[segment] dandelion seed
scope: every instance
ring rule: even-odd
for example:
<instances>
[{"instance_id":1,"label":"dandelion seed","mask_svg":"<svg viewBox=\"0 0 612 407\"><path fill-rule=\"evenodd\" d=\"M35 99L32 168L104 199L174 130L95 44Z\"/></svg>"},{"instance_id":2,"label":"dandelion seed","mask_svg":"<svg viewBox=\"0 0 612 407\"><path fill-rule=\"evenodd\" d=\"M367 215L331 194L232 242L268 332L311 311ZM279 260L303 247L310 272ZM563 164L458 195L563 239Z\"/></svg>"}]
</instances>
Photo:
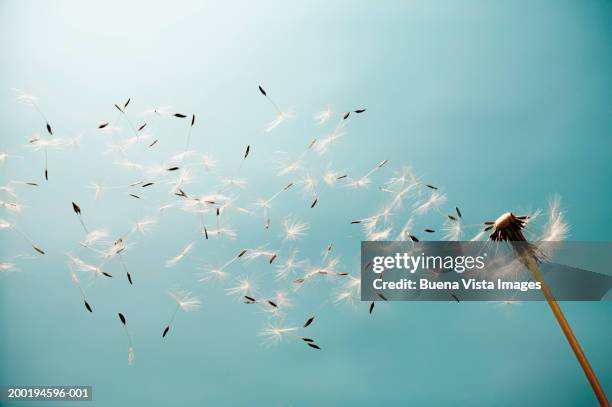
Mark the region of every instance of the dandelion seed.
<instances>
[{"instance_id":1,"label":"dandelion seed","mask_svg":"<svg viewBox=\"0 0 612 407\"><path fill-rule=\"evenodd\" d=\"M192 249L195 243L196 242L192 242L183 248L183 249L180 253L166 262L166 267L173 267L180 262L183 258L187 256Z\"/></svg>"},{"instance_id":2,"label":"dandelion seed","mask_svg":"<svg viewBox=\"0 0 612 407\"><path fill-rule=\"evenodd\" d=\"M296 220L289 219L285 219L283 223L284 231L284 240L289 241L295 241L306 235L306 233L309 229L309 225L305 223L300 222Z\"/></svg>"},{"instance_id":3,"label":"dandelion seed","mask_svg":"<svg viewBox=\"0 0 612 407\"><path fill-rule=\"evenodd\" d=\"M312 316L308 318L304 324L303 327L306 328L311 325L315 318L316 317Z\"/></svg>"},{"instance_id":4,"label":"dandelion seed","mask_svg":"<svg viewBox=\"0 0 612 407\"><path fill-rule=\"evenodd\" d=\"M132 346L131 345L128 349L128 364L130 367L133 363L135 358L135 354L134 350Z\"/></svg>"},{"instance_id":5,"label":"dandelion seed","mask_svg":"<svg viewBox=\"0 0 612 407\"><path fill-rule=\"evenodd\" d=\"M253 284L247 277L237 278L235 285L226 289L227 295L236 295L240 298L247 296L251 296L255 289Z\"/></svg>"},{"instance_id":6,"label":"dandelion seed","mask_svg":"<svg viewBox=\"0 0 612 407\"><path fill-rule=\"evenodd\" d=\"M277 117L266 126L266 132L269 132L278 126L287 119L288 119L294 116L287 112L283 112L273 100L266 93L260 85L259 90L262 95L268 100L277 112Z\"/></svg>"},{"instance_id":7,"label":"dandelion seed","mask_svg":"<svg viewBox=\"0 0 612 407\"><path fill-rule=\"evenodd\" d=\"M550 202L548 213L548 221L541 236L538 240L540 241L555 242L565 240L568 234L569 227L564 219L564 214L560 207L560 196L556 194Z\"/></svg>"},{"instance_id":8,"label":"dandelion seed","mask_svg":"<svg viewBox=\"0 0 612 407\"><path fill-rule=\"evenodd\" d=\"M423 215L432 209L438 207L446 202L446 196L435 191L431 194L427 200L417 205L414 210L418 215Z\"/></svg>"},{"instance_id":9,"label":"dandelion seed","mask_svg":"<svg viewBox=\"0 0 612 407\"><path fill-rule=\"evenodd\" d=\"M80 205L78 205L74 202L72 202L72 207L74 211L77 215L79 219L79 221L84 230L87 235L89 232L82 218Z\"/></svg>"},{"instance_id":10,"label":"dandelion seed","mask_svg":"<svg viewBox=\"0 0 612 407\"><path fill-rule=\"evenodd\" d=\"M282 326L275 324L270 324L267 326L258 333L258 336L264 337L264 343L269 346L280 343L285 339L289 337L294 337L296 336L295 332L299 329L297 327L287 326Z\"/></svg>"},{"instance_id":11,"label":"dandelion seed","mask_svg":"<svg viewBox=\"0 0 612 407\"><path fill-rule=\"evenodd\" d=\"M333 115L333 113L331 105L328 105L325 110L322 111L316 114L315 113L314 119L315 121L317 126L320 126L326 123Z\"/></svg>"}]
</instances>

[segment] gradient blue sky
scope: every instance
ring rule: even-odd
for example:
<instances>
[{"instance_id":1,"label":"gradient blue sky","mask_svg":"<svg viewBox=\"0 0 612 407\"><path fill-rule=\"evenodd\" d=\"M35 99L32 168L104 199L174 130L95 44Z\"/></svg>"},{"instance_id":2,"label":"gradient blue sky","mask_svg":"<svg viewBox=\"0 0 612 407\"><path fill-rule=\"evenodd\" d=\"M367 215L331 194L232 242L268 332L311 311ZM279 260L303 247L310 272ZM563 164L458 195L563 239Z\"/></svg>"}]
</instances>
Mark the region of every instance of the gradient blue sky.
<instances>
[{"instance_id":1,"label":"gradient blue sky","mask_svg":"<svg viewBox=\"0 0 612 407\"><path fill-rule=\"evenodd\" d=\"M612 196L612 117L612 4L608 1L526 1L236 2L153 2L1 1L0 6L0 150L18 155L0 167L0 181L41 178L41 155L21 149L30 134L45 130L33 112L14 102L11 88L31 89L56 130L63 135L83 134L81 149L49 154L51 180L39 189L21 193L29 206L18 222L49 252L45 257L22 263L23 273L0 275L0 384L94 385L94 406L231 405L557 405L596 405L591 390L545 303L523 304L507 310L491 304L455 304L405 303L381 304L370 317L365 303L353 308L327 306L313 328L325 351L309 352L298 342L265 349L256 336L263 318L227 298L220 290L196 284L193 264L168 272L162 262L194 238L193 219L179 212L166 217L151 239L138 244L129 258L139 288L103 281L90 290L97 312L86 316L66 270L64 252L73 249L81 234L68 203L74 199L87 207L97 223L119 233L144 212L139 203L115 197L94 201L86 183L98 179L114 185L128 180L123 170L101 163L104 144L94 126L115 114L112 104L131 96L135 112L152 105L168 105L199 117L192 146L214 154L228 170L235 167L246 143L254 146L248 181L262 188L245 193L248 200L271 195L283 182L270 176L270 161L278 149L297 155L317 132L310 117L330 102L339 110L367 106L367 113L350 124L349 133L333 154L333 164L363 174L383 158L390 161L385 176L407 164L448 193L450 205L459 205L471 222L493 219L502 212L544 207L552 193L561 193L574 240L610 240ZM348 270L357 270L360 236L346 221L375 210L381 199L374 186L368 191L339 190L322 197L317 213L296 207L299 197L279 202L278 212L307 216L312 231L302 250L316 254L330 241L335 241ZM612 393L612 303L563 303L567 316L608 393ZM164 292L173 284L191 289L204 298L202 311L179 315L176 328L163 344L158 335L173 305ZM274 113L256 89L262 83L280 105L293 107L297 117L267 135L263 129ZM137 350L135 366L125 366L125 338L115 318L119 310L127 314ZM159 157L178 151L184 143L185 130L171 124L160 129L167 141L158 150ZM23 243L4 231L0 235L0 257L23 252ZM237 219L243 241L261 244L260 230ZM203 246L199 257L230 257L237 247ZM300 308L306 310L328 295L313 288Z\"/></svg>"}]
</instances>

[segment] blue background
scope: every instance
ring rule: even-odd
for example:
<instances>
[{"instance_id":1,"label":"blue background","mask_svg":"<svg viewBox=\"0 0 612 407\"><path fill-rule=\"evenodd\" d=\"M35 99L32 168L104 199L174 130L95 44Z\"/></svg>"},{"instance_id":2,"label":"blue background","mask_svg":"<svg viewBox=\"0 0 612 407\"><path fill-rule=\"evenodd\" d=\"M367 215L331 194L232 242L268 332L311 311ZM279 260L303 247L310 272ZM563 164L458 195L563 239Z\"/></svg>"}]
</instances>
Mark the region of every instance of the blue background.
<instances>
[{"instance_id":1,"label":"blue background","mask_svg":"<svg viewBox=\"0 0 612 407\"><path fill-rule=\"evenodd\" d=\"M323 283L303 291L288 322L299 324L316 309L312 333L324 349L317 353L294 341L267 349L256 335L267 317L226 296L221 287L198 284L194 275L202 263L191 259L170 270L163 267L165 260L196 239L196 255L208 263L230 258L241 247L253 247L269 241L280 247L279 229L263 232L261 219L235 215L231 222L240 232L237 242L202 241L193 215L170 210L151 234L139 240L125 257L137 283L130 288L115 263L117 278L98 281L86 290L96 312L86 313L66 269L64 252L77 250L82 234L69 203L80 202L87 222L121 235L138 217L152 213L151 206L112 191L95 201L87 185L96 179L115 186L138 177L113 164L118 158L103 154L107 139L95 129L100 122L115 118L114 104L132 97L132 116L152 105L167 105L198 118L191 146L220 160L220 173L236 172L246 144L253 148L241 176L249 179L249 189L239 197L242 203L269 196L285 184L271 169L276 150L298 156L311 139L325 132L313 125L311 116L330 102L340 111L367 106L367 112L350 123L347 134L329 155L335 166L361 175L383 159L390 159L368 190L337 189L323 192L316 211L308 208L309 199L294 192L274 203L278 219L290 213L311 223L310 235L300 243L301 253L315 258L331 241L342 256L344 269L357 275L361 235L347 222L373 212L383 200L376 187L405 163L446 192L450 208L459 205L472 224L494 218L508 210L519 212L543 206L554 191L562 194L574 240L610 240L612 121L612 3L605 1L530 1L236 2L69 2L3 1L0 5L0 150L14 154L0 168L0 180L36 180L42 187L18 190L27 206L16 223L47 251L46 256L18 262L24 272L0 275L0 385L93 385L94 406L231 405L596 405L591 389L554 319L544 302L505 308L486 303L382 303L368 316L366 304L343 308L326 303L334 289ZM562 303L566 315L607 392L612 394L612 303ZM36 112L15 103L11 88L30 89L60 136L83 135L80 148L49 153L50 182L42 181L42 155L22 148L31 134L45 130ZM163 342L159 334L174 308L165 291L174 286L188 288L203 298L201 311L179 314L171 333ZM184 146L186 127L170 119L154 128L161 141L152 159L160 161ZM256 90L261 83L281 106L293 106L296 117L267 134L263 129L275 112ZM13 232L2 230L0 236L1 258L30 250ZM115 313L125 312L137 352L134 366L126 366L126 339ZM271 280L268 264L255 262L231 273L253 273L264 288ZM201 173L193 189L213 191L215 182ZM149 159L145 150L133 159Z\"/></svg>"}]
</instances>

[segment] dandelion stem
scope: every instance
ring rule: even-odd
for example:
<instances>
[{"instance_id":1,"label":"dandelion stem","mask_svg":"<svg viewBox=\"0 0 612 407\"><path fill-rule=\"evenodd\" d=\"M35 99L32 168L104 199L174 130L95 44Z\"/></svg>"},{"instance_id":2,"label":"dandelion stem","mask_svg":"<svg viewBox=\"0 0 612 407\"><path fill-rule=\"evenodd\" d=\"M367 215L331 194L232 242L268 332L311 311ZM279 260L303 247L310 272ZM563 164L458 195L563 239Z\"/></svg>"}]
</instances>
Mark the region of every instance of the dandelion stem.
<instances>
[{"instance_id":1,"label":"dandelion stem","mask_svg":"<svg viewBox=\"0 0 612 407\"><path fill-rule=\"evenodd\" d=\"M531 253L526 252L522 252L521 257L524 263L531 272L536 280L542 284L542 292L546 298L547 302L557 321L585 374L601 406L611 406L600 383L577 339L575 336L571 327L554 296L545 281L535 258Z\"/></svg>"}]
</instances>

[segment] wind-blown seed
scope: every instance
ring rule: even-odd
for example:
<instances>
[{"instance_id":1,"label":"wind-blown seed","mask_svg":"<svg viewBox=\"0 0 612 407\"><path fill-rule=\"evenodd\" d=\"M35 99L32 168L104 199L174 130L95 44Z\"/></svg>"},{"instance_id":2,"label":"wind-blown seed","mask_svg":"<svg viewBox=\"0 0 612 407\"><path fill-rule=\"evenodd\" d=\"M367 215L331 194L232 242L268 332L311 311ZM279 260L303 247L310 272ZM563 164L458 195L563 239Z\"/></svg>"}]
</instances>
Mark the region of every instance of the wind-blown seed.
<instances>
[{"instance_id":1,"label":"wind-blown seed","mask_svg":"<svg viewBox=\"0 0 612 407\"><path fill-rule=\"evenodd\" d=\"M310 206L310 208L314 208L318 201L318 198L315 198L315 199Z\"/></svg>"},{"instance_id":2,"label":"wind-blown seed","mask_svg":"<svg viewBox=\"0 0 612 407\"><path fill-rule=\"evenodd\" d=\"M307 345L311 347L312 348L319 350L322 349L319 346L313 343L309 342L307 342Z\"/></svg>"},{"instance_id":3,"label":"wind-blown seed","mask_svg":"<svg viewBox=\"0 0 612 407\"><path fill-rule=\"evenodd\" d=\"M310 343L314 342L314 340L310 338L302 337L304 338L300 338L305 342L310 342Z\"/></svg>"},{"instance_id":4,"label":"wind-blown seed","mask_svg":"<svg viewBox=\"0 0 612 407\"><path fill-rule=\"evenodd\" d=\"M107 122L100 124L98 127L98 129L102 129L108 126L109 124L109 122Z\"/></svg>"},{"instance_id":5,"label":"wind-blown seed","mask_svg":"<svg viewBox=\"0 0 612 407\"><path fill-rule=\"evenodd\" d=\"M39 253L43 255L46 253L41 249L33 245L32 244L33 249Z\"/></svg>"},{"instance_id":6,"label":"wind-blown seed","mask_svg":"<svg viewBox=\"0 0 612 407\"><path fill-rule=\"evenodd\" d=\"M109 273L104 271L102 271L102 274L107 277L111 277L113 276Z\"/></svg>"},{"instance_id":7,"label":"wind-blown seed","mask_svg":"<svg viewBox=\"0 0 612 407\"><path fill-rule=\"evenodd\" d=\"M192 114L191 127L193 127L195 123L195 114Z\"/></svg>"},{"instance_id":8,"label":"wind-blown seed","mask_svg":"<svg viewBox=\"0 0 612 407\"><path fill-rule=\"evenodd\" d=\"M372 314L375 304L375 303L376 302L372 301L369 307L369 314Z\"/></svg>"},{"instance_id":9,"label":"wind-blown seed","mask_svg":"<svg viewBox=\"0 0 612 407\"><path fill-rule=\"evenodd\" d=\"M250 145L247 145L244 155L244 159L246 159L248 157L250 150Z\"/></svg>"},{"instance_id":10,"label":"wind-blown seed","mask_svg":"<svg viewBox=\"0 0 612 407\"><path fill-rule=\"evenodd\" d=\"M123 314L122 313L118 313L119 318L121 322L125 325L126 325L126 320Z\"/></svg>"},{"instance_id":11,"label":"wind-blown seed","mask_svg":"<svg viewBox=\"0 0 612 407\"><path fill-rule=\"evenodd\" d=\"M141 197L137 195L130 193L129 194L130 196L137 199L141 199Z\"/></svg>"},{"instance_id":12,"label":"wind-blown seed","mask_svg":"<svg viewBox=\"0 0 612 407\"><path fill-rule=\"evenodd\" d=\"M425 232L430 233L435 233L435 230L431 229L424 229Z\"/></svg>"},{"instance_id":13,"label":"wind-blown seed","mask_svg":"<svg viewBox=\"0 0 612 407\"><path fill-rule=\"evenodd\" d=\"M186 118L187 116L183 114L179 113L175 113L174 116L174 117L181 118Z\"/></svg>"},{"instance_id":14,"label":"wind-blown seed","mask_svg":"<svg viewBox=\"0 0 612 407\"><path fill-rule=\"evenodd\" d=\"M127 107L129 104L131 100L132 99L128 98L124 105L124 109L127 108Z\"/></svg>"},{"instance_id":15,"label":"wind-blown seed","mask_svg":"<svg viewBox=\"0 0 612 407\"><path fill-rule=\"evenodd\" d=\"M170 171L175 171L181 168L177 166L175 166L173 167L168 168L165 170Z\"/></svg>"},{"instance_id":16,"label":"wind-blown seed","mask_svg":"<svg viewBox=\"0 0 612 407\"><path fill-rule=\"evenodd\" d=\"M84 301L85 306L87 310L91 313L93 312L93 311L90 305L87 301Z\"/></svg>"},{"instance_id":17,"label":"wind-blown seed","mask_svg":"<svg viewBox=\"0 0 612 407\"><path fill-rule=\"evenodd\" d=\"M74 202L72 202L72 206L74 211L77 215L80 215L81 214L81 210L79 206L80 205L78 205Z\"/></svg>"},{"instance_id":18,"label":"wind-blown seed","mask_svg":"<svg viewBox=\"0 0 612 407\"><path fill-rule=\"evenodd\" d=\"M303 326L303 328L307 328L310 324L311 325L315 318L315 316L312 316L308 318L305 322Z\"/></svg>"},{"instance_id":19,"label":"wind-blown seed","mask_svg":"<svg viewBox=\"0 0 612 407\"><path fill-rule=\"evenodd\" d=\"M46 123L46 128L49 134L52 135L53 135L52 129L49 123Z\"/></svg>"},{"instance_id":20,"label":"wind-blown seed","mask_svg":"<svg viewBox=\"0 0 612 407\"><path fill-rule=\"evenodd\" d=\"M267 96L267 94L265 90L260 86L259 87L259 91L260 91L262 95Z\"/></svg>"},{"instance_id":21,"label":"wind-blown seed","mask_svg":"<svg viewBox=\"0 0 612 407\"><path fill-rule=\"evenodd\" d=\"M366 111L366 109L358 109L353 111L358 114L362 113Z\"/></svg>"},{"instance_id":22,"label":"wind-blown seed","mask_svg":"<svg viewBox=\"0 0 612 407\"><path fill-rule=\"evenodd\" d=\"M157 145L158 139L154 140L149 146L149 148L154 146L156 143Z\"/></svg>"},{"instance_id":23,"label":"wind-blown seed","mask_svg":"<svg viewBox=\"0 0 612 407\"><path fill-rule=\"evenodd\" d=\"M137 131L141 131L146 127L147 123L142 124L140 127L139 127Z\"/></svg>"},{"instance_id":24,"label":"wind-blown seed","mask_svg":"<svg viewBox=\"0 0 612 407\"><path fill-rule=\"evenodd\" d=\"M458 207L454 208L456 209L456 212L460 219L461 217L462 219L462 214L459 208Z\"/></svg>"},{"instance_id":25,"label":"wind-blown seed","mask_svg":"<svg viewBox=\"0 0 612 407\"><path fill-rule=\"evenodd\" d=\"M162 334L162 338L164 338L168 332L170 328L169 324L168 326L166 326Z\"/></svg>"},{"instance_id":26,"label":"wind-blown seed","mask_svg":"<svg viewBox=\"0 0 612 407\"><path fill-rule=\"evenodd\" d=\"M343 117L343 120L345 120L349 117L350 113L351 112L346 112Z\"/></svg>"},{"instance_id":27,"label":"wind-blown seed","mask_svg":"<svg viewBox=\"0 0 612 407\"><path fill-rule=\"evenodd\" d=\"M457 303L461 302L460 301L458 297L454 294L451 294L452 298L456 300Z\"/></svg>"},{"instance_id":28,"label":"wind-blown seed","mask_svg":"<svg viewBox=\"0 0 612 407\"><path fill-rule=\"evenodd\" d=\"M155 184L153 182L149 182L142 185L143 189L145 187L147 187Z\"/></svg>"}]
</instances>

